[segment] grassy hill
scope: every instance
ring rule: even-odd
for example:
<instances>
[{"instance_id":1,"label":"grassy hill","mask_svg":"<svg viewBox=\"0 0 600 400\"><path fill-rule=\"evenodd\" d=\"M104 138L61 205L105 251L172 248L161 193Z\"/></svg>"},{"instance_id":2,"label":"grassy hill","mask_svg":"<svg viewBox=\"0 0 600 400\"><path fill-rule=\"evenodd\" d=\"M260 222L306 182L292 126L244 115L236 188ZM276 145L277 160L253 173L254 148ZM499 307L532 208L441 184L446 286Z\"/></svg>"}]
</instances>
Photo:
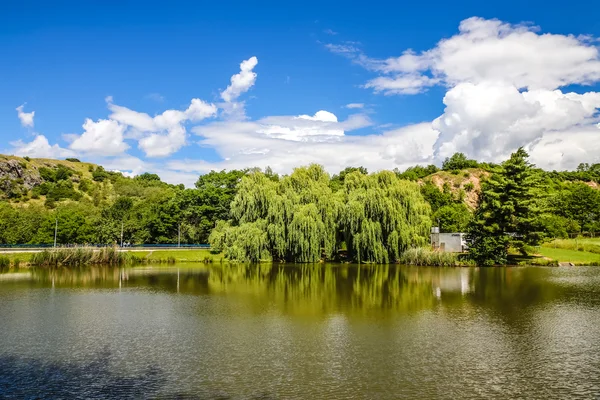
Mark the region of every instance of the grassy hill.
<instances>
[{"instance_id":1,"label":"grassy hill","mask_svg":"<svg viewBox=\"0 0 600 400\"><path fill-rule=\"evenodd\" d=\"M113 199L118 196L115 186L120 182L131 180L116 172L107 171L101 166L71 158L65 160L24 158L13 156L0 155L0 199L14 204L29 205L43 205L50 209L55 207L58 202L63 202L87 200L97 205L102 201ZM157 176L152 177L158 180Z\"/></svg>"}]
</instances>

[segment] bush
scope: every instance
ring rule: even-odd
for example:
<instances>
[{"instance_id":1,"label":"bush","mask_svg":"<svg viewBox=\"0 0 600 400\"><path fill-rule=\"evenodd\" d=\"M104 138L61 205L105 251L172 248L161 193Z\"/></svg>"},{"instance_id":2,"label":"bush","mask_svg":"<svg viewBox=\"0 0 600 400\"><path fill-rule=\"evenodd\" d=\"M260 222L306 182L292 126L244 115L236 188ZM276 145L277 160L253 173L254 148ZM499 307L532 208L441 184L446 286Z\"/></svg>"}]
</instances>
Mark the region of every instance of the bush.
<instances>
[{"instance_id":1,"label":"bush","mask_svg":"<svg viewBox=\"0 0 600 400\"><path fill-rule=\"evenodd\" d=\"M78 185L79 190L86 193L90 191L93 185L91 181L87 179L82 179L79 183L79 187Z\"/></svg>"},{"instance_id":2,"label":"bush","mask_svg":"<svg viewBox=\"0 0 600 400\"><path fill-rule=\"evenodd\" d=\"M108 178L109 178L110 174L103 169L105 168L98 166L92 173L93 180L98 182L102 182Z\"/></svg>"},{"instance_id":3,"label":"bush","mask_svg":"<svg viewBox=\"0 0 600 400\"><path fill-rule=\"evenodd\" d=\"M26 156L22 158L28 162L32 161L31 160L30 157Z\"/></svg>"},{"instance_id":4,"label":"bush","mask_svg":"<svg viewBox=\"0 0 600 400\"><path fill-rule=\"evenodd\" d=\"M10 260L8 257L4 256L0 256L0 270L4 271L5 270L9 268L10 264Z\"/></svg>"},{"instance_id":5,"label":"bush","mask_svg":"<svg viewBox=\"0 0 600 400\"><path fill-rule=\"evenodd\" d=\"M80 163L81 161L79 159L75 158L66 158L66 161L77 163Z\"/></svg>"},{"instance_id":6,"label":"bush","mask_svg":"<svg viewBox=\"0 0 600 400\"><path fill-rule=\"evenodd\" d=\"M437 266L435 267L454 266L464 265L467 263L460 263L458 254L448 252L436 251L426 248L413 248L407 250L401 254L399 261L401 264L417 266Z\"/></svg>"},{"instance_id":7,"label":"bush","mask_svg":"<svg viewBox=\"0 0 600 400\"><path fill-rule=\"evenodd\" d=\"M464 185L464 189L466 192L470 192L474 190L475 187L473 183L471 182L469 182Z\"/></svg>"},{"instance_id":8,"label":"bush","mask_svg":"<svg viewBox=\"0 0 600 400\"><path fill-rule=\"evenodd\" d=\"M453 170L459 170L469 168L474 168L478 167L477 161L473 160L467 158L465 154L461 153L456 153L449 158L446 158L442 165L442 169L446 171Z\"/></svg>"},{"instance_id":9,"label":"bush","mask_svg":"<svg viewBox=\"0 0 600 400\"><path fill-rule=\"evenodd\" d=\"M42 179L47 182L55 182L56 180L56 175L55 171L49 168L44 167L40 167L39 169L39 173Z\"/></svg>"}]
</instances>

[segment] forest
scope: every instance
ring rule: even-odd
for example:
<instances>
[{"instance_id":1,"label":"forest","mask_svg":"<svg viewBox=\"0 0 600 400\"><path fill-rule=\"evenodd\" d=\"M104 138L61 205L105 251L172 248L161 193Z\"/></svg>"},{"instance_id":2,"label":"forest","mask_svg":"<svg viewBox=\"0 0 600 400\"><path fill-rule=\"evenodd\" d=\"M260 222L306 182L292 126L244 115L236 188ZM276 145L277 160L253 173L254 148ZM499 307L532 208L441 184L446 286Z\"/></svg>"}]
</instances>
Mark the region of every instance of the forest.
<instances>
[{"instance_id":1,"label":"forest","mask_svg":"<svg viewBox=\"0 0 600 400\"><path fill-rule=\"evenodd\" d=\"M274 260L305 262L339 259L380 263L396 261L404 250L428 245L431 226L439 226L442 232L467 232L471 243L471 257L481 263L504 263L510 249L526 254L528 247L549 239L581 235L594 235L600 228L600 164L580 164L575 171L544 171L529 163L527 154L522 148L501 164L476 162L459 153L446 159L441 166L416 166L404 170L369 172L363 167L350 167L330 176L320 165L299 166L290 175L278 175L269 168L209 172L199 177L193 188L163 183L157 175L145 173L132 178L75 159L47 160L0 156L0 244L52 244L57 223L59 244L119 244L122 238L125 243L177 243L180 234L181 243L207 243L230 259L251 261Z\"/></svg>"}]
</instances>

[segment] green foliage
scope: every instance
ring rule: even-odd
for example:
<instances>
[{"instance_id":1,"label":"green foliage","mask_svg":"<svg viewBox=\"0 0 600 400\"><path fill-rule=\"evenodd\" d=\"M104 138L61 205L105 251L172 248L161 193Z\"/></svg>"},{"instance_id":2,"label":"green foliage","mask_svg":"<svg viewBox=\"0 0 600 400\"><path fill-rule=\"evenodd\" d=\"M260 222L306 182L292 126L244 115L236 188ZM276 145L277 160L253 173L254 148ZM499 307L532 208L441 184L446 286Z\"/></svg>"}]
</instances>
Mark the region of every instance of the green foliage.
<instances>
[{"instance_id":1,"label":"green foliage","mask_svg":"<svg viewBox=\"0 0 600 400\"><path fill-rule=\"evenodd\" d=\"M99 166L92 172L92 174L93 180L97 182L102 182L109 178L109 173L105 171L103 167Z\"/></svg>"},{"instance_id":2,"label":"green foliage","mask_svg":"<svg viewBox=\"0 0 600 400\"><path fill-rule=\"evenodd\" d=\"M447 171L456 171L468 168L477 168L478 166L477 161L468 159L465 154L461 153L456 153L449 158L446 158L442 165L442 170Z\"/></svg>"},{"instance_id":3,"label":"green foliage","mask_svg":"<svg viewBox=\"0 0 600 400\"><path fill-rule=\"evenodd\" d=\"M45 181L48 182L55 182L56 180L56 174L54 170L49 168L44 167L40 167L39 170L40 177Z\"/></svg>"},{"instance_id":4,"label":"green foliage","mask_svg":"<svg viewBox=\"0 0 600 400\"><path fill-rule=\"evenodd\" d=\"M475 188L473 182L467 182L463 187L466 192L472 192Z\"/></svg>"},{"instance_id":5,"label":"green foliage","mask_svg":"<svg viewBox=\"0 0 600 400\"><path fill-rule=\"evenodd\" d=\"M88 193L93 187L93 182L87 179L83 179L79 182L78 187L78 188L81 192Z\"/></svg>"},{"instance_id":6,"label":"green foliage","mask_svg":"<svg viewBox=\"0 0 600 400\"><path fill-rule=\"evenodd\" d=\"M528 161L528 155L521 147L517 152L513 153L510 159L504 162L499 170L483 183L479 203L469 228L469 250L471 258L481 265L506 264L509 245L526 254L524 246L538 244L541 239L540 233L541 227L539 221L540 210L538 202L541 196L539 189L539 176Z\"/></svg>"},{"instance_id":7,"label":"green foliage","mask_svg":"<svg viewBox=\"0 0 600 400\"><path fill-rule=\"evenodd\" d=\"M417 166L407 168L404 172L400 173L396 168L394 171L399 178L413 181L417 181L435 173L439 171L439 168L434 165L429 165L425 167L417 165Z\"/></svg>"},{"instance_id":8,"label":"green foliage","mask_svg":"<svg viewBox=\"0 0 600 400\"><path fill-rule=\"evenodd\" d=\"M240 184L238 193L231 205L232 222L219 221L209 240L214 250L223 250L227 258L243 261L256 261L269 258L298 262L313 262L334 257L343 242L350 258L363 262L382 262L395 261L402 251L410 247L424 244L430 227L430 209L420 192L418 184L398 179L394 173L384 172L368 175L362 169L346 170L336 184L332 185L328 174L318 165L296 168L293 173L276 182L259 171L250 172ZM340 187L335 193L331 187Z\"/></svg>"},{"instance_id":9,"label":"green foliage","mask_svg":"<svg viewBox=\"0 0 600 400\"><path fill-rule=\"evenodd\" d=\"M368 170L362 166L360 167L348 167L346 168L338 174L332 176L330 183L331 188L334 192L338 190L343 186L346 176L351 173L356 172L366 175L368 174Z\"/></svg>"},{"instance_id":10,"label":"green foliage","mask_svg":"<svg viewBox=\"0 0 600 400\"><path fill-rule=\"evenodd\" d=\"M79 159L75 158L66 158L66 161L77 163L80 163L81 161Z\"/></svg>"},{"instance_id":11,"label":"green foliage","mask_svg":"<svg viewBox=\"0 0 600 400\"><path fill-rule=\"evenodd\" d=\"M558 193L550 201L550 206L556 215L575 221L579 226L581 231L590 232L596 232L600 230L600 192L583 183L576 182L563 184Z\"/></svg>"},{"instance_id":12,"label":"green foliage","mask_svg":"<svg viewBox=\"0 0 600 400\"><path fill-rule=\"evenodd\" d=\"M136 176L134 179L138 181L149 182L159 182L161 181L160 177L156 174L147 173L143 173L143 174Z\"/></svg>"},{"instance_id":13,"label":"green foliage","mask_svg":"<svg viewBox=\"0 0 600 400\"><path fill-rule=\"evenodd\" d=\"M469 265L470 263L465 260L459 260L458 254L454 253L438 251L434 251L428 248L418 247L420 248L412 248L405 251L400 255L399 263L404 265L425 266L452 267L462 265Z\"/></svg>"},{"instance_id":14,"label":"green foliage","mask_svg":"<svg viewBox=\"0 0 600 400\"><path fill-rule=\"evenodd\" d=\"M465 232L472 218L472 214L468 207L462 202L453 202L453 203L442 206L433 213L432 220L439 227L441 232Z\"/></svg>"},{"instance_id":15,"label":"green foliage","mask_svg":"<svg viewBox=\"0 0 600 400\"><path fill-rule=\"evenodd\" d=\"M574 220L563 217L564 216L549 213L545 213L540 216L540 224L542 228L541 230L546 233L546 236L552 238L568 238L570 234L579 233L581 229L579 224Z\"/></svg>"}]
</instances>

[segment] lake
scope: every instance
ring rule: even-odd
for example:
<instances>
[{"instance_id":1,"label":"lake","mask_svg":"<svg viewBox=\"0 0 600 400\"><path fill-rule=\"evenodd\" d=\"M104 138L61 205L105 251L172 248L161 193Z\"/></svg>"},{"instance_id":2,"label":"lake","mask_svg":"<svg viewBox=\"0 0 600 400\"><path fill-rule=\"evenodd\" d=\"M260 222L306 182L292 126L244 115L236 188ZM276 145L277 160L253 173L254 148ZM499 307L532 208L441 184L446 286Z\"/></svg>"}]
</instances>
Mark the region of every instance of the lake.
<instances>
[{"instance_id":1,"label":"lake","mask_svg":"<svg viewBox=\"0 0 600 400\"><path fill-rule=\"evenodd\" d=\"M303 265L179 265L175 267L33 271L0 275L0 399L112 399L174 398L179 399L283 399L510 398L600 398L600 267L538 268L422 268L389 266Z\"/></svg>"}]
</instances>

